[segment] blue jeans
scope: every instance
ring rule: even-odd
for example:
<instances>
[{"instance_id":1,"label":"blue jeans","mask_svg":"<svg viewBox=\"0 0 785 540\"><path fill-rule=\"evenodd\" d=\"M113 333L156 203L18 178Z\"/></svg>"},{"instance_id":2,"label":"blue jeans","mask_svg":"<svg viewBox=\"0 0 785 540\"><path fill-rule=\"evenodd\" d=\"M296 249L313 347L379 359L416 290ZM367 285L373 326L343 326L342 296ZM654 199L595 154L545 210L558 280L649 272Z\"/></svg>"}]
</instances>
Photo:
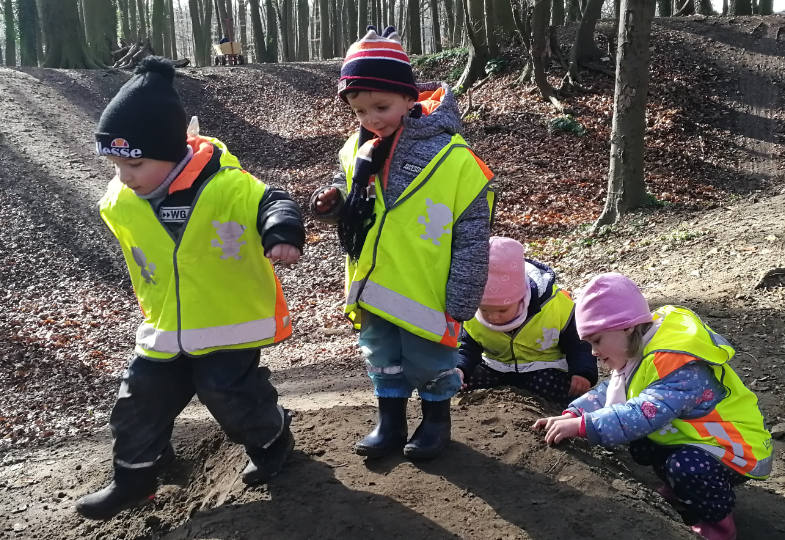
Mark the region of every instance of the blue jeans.
<instances>
[{"instance_id":1,"label":"blue jeans","mask_svg":"<svg viewBox=\"0 0 785 540\"><path fill-rule=\"evenodd\" d=\"M377 397L400 398L409 398L416 388L421 398L428 401L441 401L450 398L456 394L460 387L460 378L456 370L458 357L456 349L419 337L388 321L366 311L362 315L362 325L359 337L359 344L365 358L368 373L374 387L374 393Z\"/></svg>"}]
</instances>

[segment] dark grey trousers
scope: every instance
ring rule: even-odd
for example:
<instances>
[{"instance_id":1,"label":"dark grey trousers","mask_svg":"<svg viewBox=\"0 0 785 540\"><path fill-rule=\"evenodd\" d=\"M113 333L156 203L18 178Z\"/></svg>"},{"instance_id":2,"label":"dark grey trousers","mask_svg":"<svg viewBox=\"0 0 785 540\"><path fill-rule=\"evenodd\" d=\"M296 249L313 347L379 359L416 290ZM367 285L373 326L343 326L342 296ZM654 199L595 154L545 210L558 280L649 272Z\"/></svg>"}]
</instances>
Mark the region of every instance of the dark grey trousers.
<instances>
[{"instance_id":1,"label":"dark grey trousers","mask_svg":"<svg viewBox=\"0 0 785 540\"><path fill-rule=\"evenodd\" d=\"M110 425L114 438L114 463L117 468L141 469L153 466L169 443L175 419L195 394L207 408L231 440L251 450L266 447L278 437L283 429L283 410L277 403L278 393L269 380L269 368L259 366L259 349L219 351L203 357L179 356L170 361L153 361L136 356L124 372L117 400L110 417Z\"/></svg>"}]
</instances>

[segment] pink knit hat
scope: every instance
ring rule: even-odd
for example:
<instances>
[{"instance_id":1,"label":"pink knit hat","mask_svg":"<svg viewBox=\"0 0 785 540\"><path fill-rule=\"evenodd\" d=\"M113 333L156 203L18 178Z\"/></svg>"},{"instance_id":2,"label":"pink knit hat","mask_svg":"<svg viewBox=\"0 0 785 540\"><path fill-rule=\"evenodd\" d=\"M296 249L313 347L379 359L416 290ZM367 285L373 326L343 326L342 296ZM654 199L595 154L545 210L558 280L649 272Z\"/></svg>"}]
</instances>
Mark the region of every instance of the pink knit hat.
<instances>
[{"instance_id":1,"label":"pink knit hat","mask_svg":"<svg viewBox=\"0 0 785 540\"><path fill-rule=\"evenodd\" d=\"M626 329L643 323L652 322L653 319L646 300L635 283L627 277L618 273L605 273L594 277L585 287L575 306L575 318L578 332L581 340L599 332Z\"/></svg>"},{"instance_id":2,"label":"pink knit hat","mask_svg":"<svg viewBox=\"0 0 785 540\"><path fill-rule=\"evenodd\" d=\"M524 258L525 254L524 245L510 238L494 236L489 239L489 254L488 277L480 305L495 306L501 306L519 303L525 296L525 287L527 283Z\"/></svg>"}]
</instances>

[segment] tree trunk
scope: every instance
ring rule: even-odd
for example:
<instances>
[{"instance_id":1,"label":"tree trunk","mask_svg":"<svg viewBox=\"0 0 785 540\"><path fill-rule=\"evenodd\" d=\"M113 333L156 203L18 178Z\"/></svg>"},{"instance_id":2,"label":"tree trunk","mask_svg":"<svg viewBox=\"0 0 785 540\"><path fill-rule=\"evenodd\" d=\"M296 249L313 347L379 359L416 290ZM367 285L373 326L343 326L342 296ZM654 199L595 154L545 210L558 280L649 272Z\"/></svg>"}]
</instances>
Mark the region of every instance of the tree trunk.
<instances>
[{"instance_id":1,"label":"tree trunk","mask_svg":"<svg viewBox=\"0 0 785 540\"><path fill-rule=\"evenodd\" d=\"M672 0L657 0L658 15L661 17L670 17L672 14Z\"/></svg>"},{"instance_id":2,"label":"tree trunk","mask_svg":"<svg viewBox=\"0 0 785 540\"><path fill-rule=\"evenodd\" d=\"M758 6L760 15L769 15L773 14L773 0L759 0Z\"/></svg>"},{"instance_id":3,"label":"tree trunk","mask_svg":"<svg viewBox=\"0 0 785 540\"><path fill-rule=\"evenodd\" d=\"M602 54L595 44L594 35L597 21L601 15L603 0L589 0L588 4L579 24L575 40L572 47L570 57L570 62L568 73L571 82L577 83L579 67L581 63L599 58Z\"/></svg>"},{"instance_id":4,"label":"tree trunk","mask_svg":"<svg viewBox=\"0 0 785 540\"><path fill-rule=\"evenodd\" d=\"M46 45L46 54L41 66L52 68L100 68L105 67L94 59L88 50L84 37L84 30L80 19L76 0L38 0L42 25L42 32Z\"/></svg>"},{"instance_id":5,"label":"tree trunk","mask_svg":"<svg viewBox=\"0 0 785 540\"><path fill-rule=\"evenodd\" d=\"M259 0L249 0L251 16L252 30L254 42L254 57L256 62L259 63L263 62L266 57L265 42L265 35L261 18L260 4Z\"/></svg>"},{"instance_id":6,"label":"tree trunk","mask_svg":"<svg viewBox=\"0 0 785 540\"><path fill-rule=\"evenodd\" d=\"M552 0L551 17L551 26L556 27L562 26L565 16L565 5L564 0Z\"/></svg>"},{"instance_id":7,"label":"tree trunk","mask_svg":"<svg viewBox=\"0 0 785 540\"><path fill-rule=\"evenodd\" d=\"M120 15L120 41L127 45L132 39L130 33L130 29L128 9L128 0L118 0L118 8Z\"/></svg>"},{"instance_id":8,"label":"tree trunk","mask_svg":"<svg viewBox=\"0 0 785 540\"><path fill-rule=\"evenodd\" d=\"M468 91L474 83L484 75L484 69L489 57L487 45L481 32L484 25L484 0L462 0L464 17L465 19L469 45L469 52L467 64L456 86L459 91Z\"/></svg>"},{"instance_id":9,"label":"tree trunk","mask_svg":"<svg viewBox=\"0 0 785 540\"><path fill-rule=\"evenodd\" d=\"M612 125L610 161L606 203L602 213L594 225L595 229L600 226L614 223L630 210L644 205L647 201L644 174L644 147L645 119L648 85L649 45L652 20L654 13L654 3L649 0L622 0L622 17L619 30L616 69L616 82L614 100L614 113Z\"/></svg>"},{"instance_id":10,"label":"tree trunk","mask_svg":"<svg viewBox=\"0 0 785 540\"><path fill-rule=\"evenodd\" d=\"M309 22L310 18L308 0L298 0L298 34L297 55L297 59L301 61L307 61L310 59L309 50L309 45L308 41L309 37ZM355 22L352 27L356 29L356 12L355 15Z\"/></svg>"},{"instance_id":11,"label":"tree trunk","mask_svg":"<svg viewBox=\"0 0 785 540\"><path fill-rule=\"evenodd\" d=\"M164 0L153 0L152 5L152 11L150 41L153 51L159 55L165 55L169 52L165 50L164 45L165 19L164 15L165 11L164 4ZM103 0L92 0L100 2Z\"/></svg>"},{"instance_id":12,"label":"tree trunk","mask_svg":"<svg viewBox=\"0 0 785 540\"><path fill-rule=\"evenodd\" d=\"M329 16L329 7L328 0L319 0L319 11L320 33L319 37L320 43L320 55L322 60L330 58L332 54L331 45L331 40L329 30L330 21ZM362 13L360 13L360 17L362 18Z\"/></svg>"},{"instance_id":13,"label":"tree trunk","mask_svg":"<svg viewBox=\"0 0 785 540\"><path fill-rule=\"evenodd\" d=\"M485 19L484 24L486 41L489 57L492 58L499 56L498 33L498 28L496 20L494 0L484 0L484 13Z\"/></svg>"},{"instance_id":14,"label":"tree trunk","mask_svg":"<svg viewBox=\"0 0 785 540\"><path fill-rule=\"evenodd\" d=\"M444 15L447 31L446 39L448 48L456 47L454 40L455 32L455 7L454 0L444 0Z\"/></svg>"},{"instance_id":15,"label":"tree trunk","mask_svg":"<svg viewBox=\"0 0 785 540\"><path fill-rule=\"evenodd\" d=\"M705 15L712 15L713 11L711 3L711 0L694 0L694 9L696 14Z\"/></svg>"},{"instance_id":16,"label":"tree trunk","mask_svg":"<svg viewBox=\"0 0 785 540\"><path fill-rule=\"evenodd\" d=\"M265 47L266 51L266 57L265 62L274 63L278 61L278 45L279 33L275 8L273 4L273 0L265 0L265 16L267 23L267 30Z\"/></svg>"},{"instance_id":17,"label":"tree trunk","mask_svg":"<svg viewBox=\"0 0 785 540\"><path fill-rule=\"evenodd\" d=\"M728 13L729 16L737 16L752 15L752 4L751 0L729 0L729 4Z\"/></svg>"},{"instance_id":18,"label":"tree trunk","mask_svg":"<svg viewBox=\"0 0 785 540\"><path fill-rule=\"evenodd\" d=\"M455 0L455 21L454 32L452 39L453 46L458 47L462 45L464 40L465 18L465 9L464 4L466 0Z\"/></svg>"},{"instance_id":19,"label":"tree trunk","mask_svg":"<svg viewBox=\"0 0 785 540\"><path fill-rule=\"evenodd\" d=\"M358 38L362 38L366 34L366 29L369 23L368 18L368 7L367 0L358 0Z\"/></svg>"},{"instance_id":20,"label":"tree trunk","mask_svg":"<svg viewBox=\"0 0 785 540\"><path fill-rule=\"evenodd\" d=\"M281 60L284 62L288 62L293 60L293 52L291 49L291 43L289 38L294 32L292 27L291 10L291 0L281 0L278 11L278 16L277 18L280 30L281 42Z\"/></svg>"},{"instance_id":21,"label":"tree trunk","mask_svg":"<svg viewBox=\"0 0 785 540\"><path fill-rule=\"evenodd\" d=\"M580 9L578 0L566 0L565 18L565 22L576 22L580 17Z\"/></svg>"},{"instance_id":22,"label":"tree trunk","mask_svg":"<svg viewBox=\"0 0 785 540\"><path fill-rule=\"evenodd\" d=\"M115 7L111 3L104 0L83 0L85 9L85 35L88 45L93 57L104 64L112 64L111 52L117 48L116 30L117 24Z\"/></svg>"},{"instance_id":23,"label":"tree trunk","mask_svg":"<svg viewBox=\"0 0 785 540\"><path fill-rule=\"evenodd\" d=\"M440 19L438 0L430 0L432 29L434 45L434 52L438 52L442 51Z\"/></svg>"},{"instance_id":24,"label":"tree trunk","mask_svg":"<svg viewBox=\"0 0 785 540\"><path fill-rule=\"evenodd\" d=\"M395 6L396 0L388 0L388 24L394 26L395 24Z\"/></svg>"},{"instance_id":25,"label":"tree trunk","mask_svg":"<svg viewBox=\"0 0 785 540\"><path fill-rule=\"evenodd\" d=\"M211 29L212 11L213 5L212 0L189 0L189 10L191 17L193 40L194 38L194 55L195 63L199 66L206 66L211 64L212 52L212 40Z\"/></svg>"},{"instance_id":26,"label":"tree trunk","mask_svg":"<svg viewBox=\"0 0 785 540\"><path fill-rule=\"evenodd\" d=\"M420 8L418 0L407 0L408 7L407 12L407 26L408 52L411 54L422 54L422 40L420 18Z\"/></svg>"},{"instance_id":27,"label":"tree trunk","mask_svg":"<svg viewBox=\"0 0 785 540\"><path fill-rule=\"evenodd\" d=\"M174 15L174 0L167 0L168 20L169 25L169 29L168 33L170 40L170 57L173 59L177 59L178 55L176 40L176 23Z\"/></svg>"},{"instance_id":28,"label":"tree trunk","mask_svg":"<svg viewBox=\"0 0 785 540\"><path fill-rule=\"evenodd\" d=\"M148 26L147 17L147 12L145 6L145 0L136 0L137 7L138 25L138 41L142 41L149 38Z\"/></svg>"},{"instance_id":29,"label":"tree trunk","mask_svg":"<svg viewBox=\"0 0 785 540\"><path fill-rule=\"evenodd\" d=\"M531 59L535 83L537 86L543 99L547 101L554 102L555 96L553 89L547 79L545 72L545 66L547 39L547 33L550 19L551 5L551 0L541 0L533 5L532 17Z\"/></svg>"},{"instance_id":30,"label":"tree trunk","mask_svg":"<svg viewBox=\"0 0 785 540\"><path fill-rule=\"evenodd\" d=\"M12 0L4 0L3 4L4 6L5 33L6 49L6 65L11 66L16 66L16 33L14 13Z\"/></svg>"},{"instance_id":31,"label":"tree trunk","mask_svg":"<svg viewBox=\"0 0 785 540\"><path fill-rule=\"evenodd\" d=\"M136 0L126 0L128 3L129 31L129 40L135 42L139 39L139 28L137 14L137 9Z\"/></svg>"},{"instance_id":32,"label":"tree trunk","mask_svg":"<svg viewBox=\"0 0 785 540\"><path fill-rule=\"evenodd\" d=\"M18 29L20 40L20 65L25 66L37 66L39 57L38 54L38 29L39 23L37 9L35 4L35 0L17 0Z\"/></svg>"}]
</instances>

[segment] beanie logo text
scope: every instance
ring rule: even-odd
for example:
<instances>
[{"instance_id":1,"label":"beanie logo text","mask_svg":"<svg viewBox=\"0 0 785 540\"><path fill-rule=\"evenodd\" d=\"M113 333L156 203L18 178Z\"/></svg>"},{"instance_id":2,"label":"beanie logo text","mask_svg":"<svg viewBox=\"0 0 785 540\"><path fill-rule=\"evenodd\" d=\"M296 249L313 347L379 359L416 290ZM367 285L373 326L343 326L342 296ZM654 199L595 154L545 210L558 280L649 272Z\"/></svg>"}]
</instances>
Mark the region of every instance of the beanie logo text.
<instances>
[{"instance_id":1,"label":"beanie logo text","mask_svg":"<svg viewBox=\"0 0 785 540\"><path fill-rule=\"evenodd\" d=\"M104 156L113 156L125 158L142 158L142 150L137 148L131 149L127 140L123 138L115 138L110 142L110 147L106 147L102 145L101 141L96 141L96 148L99 155Z\"/></svg>"}]
</instances>

